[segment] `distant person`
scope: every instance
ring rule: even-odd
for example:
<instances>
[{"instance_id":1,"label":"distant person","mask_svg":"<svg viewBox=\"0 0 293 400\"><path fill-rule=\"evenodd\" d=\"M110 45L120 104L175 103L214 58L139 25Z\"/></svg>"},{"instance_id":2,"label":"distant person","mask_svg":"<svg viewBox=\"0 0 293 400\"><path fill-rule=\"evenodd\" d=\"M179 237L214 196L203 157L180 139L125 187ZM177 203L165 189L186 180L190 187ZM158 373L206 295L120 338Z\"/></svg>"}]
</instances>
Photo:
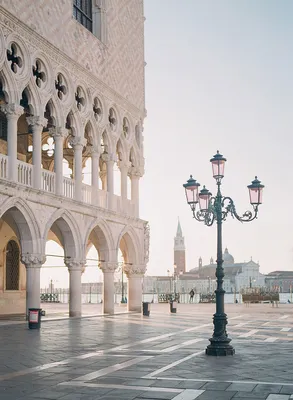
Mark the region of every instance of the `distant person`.
<instances>
[{"instance_id":1,"label":"distant person","mask_svg":"<svg viewBox=\"0 0 293 400\"><path fill-rule=\"evenodd\" d=\"M235 303L238 304L238 300L236 298Z\"/></svg>"},{"instance_id":2,"label":"distant person","mask_svg":"<svg viewBox=\"0 0 293 400\"><path fill-rule=\"evenodd\" d=\"M291 302L288 298L288 302L290 305Z\"/></svg>"},{"instance_id":3,"label":"distant person","mask_svg":"<svg viewBox=\"0 0 293 400\"><path fill-rule=\"evenodd\" d=\"M193 302L194 295L195 293L193 289L192 288L189 294L190 296L190 302Z\"/></svg>"}]
</instances>

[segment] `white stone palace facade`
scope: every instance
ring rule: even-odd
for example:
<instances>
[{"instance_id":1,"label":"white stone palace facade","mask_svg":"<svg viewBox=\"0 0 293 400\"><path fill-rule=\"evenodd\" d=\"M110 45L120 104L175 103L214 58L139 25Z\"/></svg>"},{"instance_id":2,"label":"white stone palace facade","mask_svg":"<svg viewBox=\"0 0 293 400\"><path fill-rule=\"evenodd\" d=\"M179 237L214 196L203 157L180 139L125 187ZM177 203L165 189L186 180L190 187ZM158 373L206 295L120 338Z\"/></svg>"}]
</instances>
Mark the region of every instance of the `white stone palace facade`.
<instances>
[{"instance_id":1,"label":"white stone palace facade","mask_svg":"<svg viewBox=\"0 0 293 400\"><path fill-rule=\"evenodd\" d=\"M105 313L114 313L114 272L118 265L118 251L122 252L124 263L123 267L128 279L128 310L141 310L142 281L149 255L149 230L147 222L139 219L139 182L144 172L143 141L143 121L145 117L144 74L144 20L142 0L24 0L18 1L0 0L0 217L0 314L26 314L29 307L40 307L40 271L46 259L45 245L48 240L54 240L64 248L64 260L69 272L70 292L69 316L81 316L81 276L86 266L87 251L94 245L99 255L99 265L104 275L103 304ZM114 168L120 171L121 196L114 194ZM90 169L91 181L89 185L84 182L84 168ZM129 179L131 190L127 190Z\"/></svg>"}]
</instances>

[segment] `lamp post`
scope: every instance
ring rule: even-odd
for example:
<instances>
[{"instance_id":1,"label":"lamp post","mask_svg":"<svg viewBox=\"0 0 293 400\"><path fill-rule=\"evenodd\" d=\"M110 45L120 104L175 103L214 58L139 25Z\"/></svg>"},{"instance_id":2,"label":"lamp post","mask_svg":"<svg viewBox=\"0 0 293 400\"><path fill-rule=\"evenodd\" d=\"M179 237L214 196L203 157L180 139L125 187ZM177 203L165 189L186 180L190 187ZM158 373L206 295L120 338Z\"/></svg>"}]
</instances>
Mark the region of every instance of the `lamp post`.
<instances>
[{"instance_id":1,"label":"lamp post","mask_svg":"<svg viewBox=\"0 0 293 400\"><path fill-rule=\"evenodd\" d=\"M262 192L264 187L257 178L248 186L250 198L250 202L254 211L246 211L243 215L239 215L236 211L234 203L231 197L224 197L221 192L221 182L224 176L224 169L226 160L219 152L209 161L212 163L213 177L215 178L217 186L217 193L214 197L204 185L202 190L198 193L200 184L191 176L184 185L187 202L190 205L193 216L197 221L203 222L208 226L212 226L216 220L217 226L217 265L216 269L217 287L215 291L216 295L216 311L213 317L214 330L212 338L209 339L210 343L206 349L206 355L223 356L235 354L235 350L230 343L231 339L229 338L226 330L227 320L227 316L224 311L224 296L225 292L223 288L224 269L223 268L222 241L222 222L225 221L229 214L234 218L242 222L248 222L257 218L258 208L262 201ZM196 209L199 202L199 210Z\"/></svg>"}]
</instances>

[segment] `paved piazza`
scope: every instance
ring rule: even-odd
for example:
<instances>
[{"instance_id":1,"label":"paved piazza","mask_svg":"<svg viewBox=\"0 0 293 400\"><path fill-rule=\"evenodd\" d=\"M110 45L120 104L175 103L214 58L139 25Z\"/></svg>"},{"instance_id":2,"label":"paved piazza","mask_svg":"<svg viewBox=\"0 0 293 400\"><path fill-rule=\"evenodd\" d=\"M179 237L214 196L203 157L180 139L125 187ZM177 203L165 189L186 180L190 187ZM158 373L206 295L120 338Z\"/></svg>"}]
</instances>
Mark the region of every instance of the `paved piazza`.
<instances>
[{"instance_id":1,"label":"paved piazza","mask_svg":"<svg viewBox=\"0 0 293 400\"><path fill-rule=\"evenodd\" d=\"M205 356L204 351L212 331L211 315L214 310L215 304L189 305L179 305L177 314L169 314L168 304L152 305L150 317L144 317L136 313L102 317L90 317L47 321L43 323L40 331L28 330L26 323L18 322L0 325L1 350L0 383L0 400L35 399L87 400L100 399L142 399L205 400L254 399L283 400L293 398L293 305L280 305L277 309L268 304L262 305L227 305L226 310L229 317L228 330L236 350L236 356L218 358Z\"/></svg>"}]
</instances>

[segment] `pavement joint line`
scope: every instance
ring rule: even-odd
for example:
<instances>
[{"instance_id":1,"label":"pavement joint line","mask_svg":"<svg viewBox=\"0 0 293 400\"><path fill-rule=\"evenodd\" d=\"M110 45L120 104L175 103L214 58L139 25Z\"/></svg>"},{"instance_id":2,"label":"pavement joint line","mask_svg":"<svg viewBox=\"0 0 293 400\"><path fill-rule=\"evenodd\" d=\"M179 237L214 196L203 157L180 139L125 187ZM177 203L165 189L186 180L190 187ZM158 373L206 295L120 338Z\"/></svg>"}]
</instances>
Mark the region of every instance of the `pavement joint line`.
<instances>
[{"instance_id":1,"label":"pavement joint line","mask_svg":"<svg viewBox=\"0 0 293 400\"><path fill-rule=\"evenodd\" d=\"M206 391L204 390L186 389L180 394L173 398L172 400L193 400L197 398Z\"/></svg>"},{"instance_id":2,"label":"pavement joint line","mask_svg":"<svg viewBox=\"0 0 293 400\"><path fill-rule=\"evenodd\" d=\"M174 367L188 360L197 356L205 353L204 349L203 351L202 349L201 351L194 353L176 361L166 366L156 370L149 374L144 377L145 378L150 378L159 374L162 372L164 372L169 369Z\"/></svg>"},{"instance_id":3,"label":"pavement joint line","mask_svg":"<svg viewBox=\"0 0 293 400\"><path fill-rule=\"evenodd\" d=\"M252 336L259 331L258 329L254 329L252 330L251 330L248 332L244 334L242 332L239 336L246 338L244 337L250 337Z\"/></svg>"},{"instance_id":4,"label":"pavement joint line","mask_svg":"<svg viewBox=\"0 0 293 400\"><path fill-rule=\"evenodd\" d=\"M72 380L72 381L76 382L77 381L81 381L83 382L88 381L107 375L111 373L125 368L136 364L140 362L145 361L153 357L151 356L139 356L132 359L131 360L121 363L115 364L87 374L78 377Z\"/></svg>"},{"instance_id":5,"label":"pavement joint line","mask_svg":"<svg viewBox=\"0 0 293 400\"><path fill-rule=\"evenodd\" d=\"M194 339L186 341L177 345L171 346L167 348L161 350L160 353L162 353L171 352L186 346L199 342L205 340L204 338L196 338L198 339Z\"/></svg>"},{"instance_id":6,"label":"pavement joint line","mask_svg":"<svg viewBox=\"0 0 293 400\"><path fill-rule=\"evenodd\" d=\"M115 384L92 383L82 382L77 382L73 380L74 381L70 381L59 383L58 386L69 386L95 388L103 388L131 390L139 390L143 391L160 392L181 393L186 389L166 388L154 387L136 386L131 386Z\"/></svg>"},{"instance_id":7,"label":"pavement joint line","mask_svg":"<svg viewBox=\"0 0 293 400\"><path fill-rule=\"evenodd\" d=\"M22 376L35 372L41 371L52 368L56 366L65 365L77 359L83 359L106 354L110 353L114 351L124 350L129 348L140 344L149 343L158 340L163 339L177 335L179 331L175 331L168 334L161 335L134 342L124 345L105 350L101 350L96 352L87 353L79 356L74 356L64 360L52 363L45 364L38 366L2 375L0 375L0 382L9 379L17 377ZM179 330L180 333L182 333L200 329L204 327L212 325L212 323L204 324L198 327L188 328L184 330Z\"/></svg>"},{"instance_id":8,"label":"pavement joint line","mask_svg":"<svg viewBox=\"0 0 293 400\"><path fill-rule=\"evenodd\" d=\"M58 386L86 387L89 388L104 388L124 390L130 390L150 392L178 393L179 394L172 399L174 400L193 400L199 397L206 390L187 389L183 389L156 387L134 386L121 385L117 384L88 383L84 382L77 382L69 381L67 382L59 383Z\"/></svg>"},{"instance_id":9,"label":"pavement joint line","mask_svg":"<svg viewBox=\"0 0 293 400\"><path fill-rule=\"evenodd\" d=\"M102 356L106 354L105 351L101 350L101 351L94 352L78 356L71 357L67 359L61 361L50 363L45 364L38 366L6 374L0 376L0 381L2 381L13 378L22 376L27 375L31 373L38 372L48 369L53 368L57 366L66 365L78 359L83 359L92 357L97 356ZM108 354L108 356L115 357L128 357L128 355L114 355Z\"/></svg>"},{"instance_id":10,"label":"pavement joint line","mask_svg":"<svg viewBox=\"0 0 293 400\"><path fill-rule=\"evenodd\" d=\"M182 381L201 382L205 382L226 383L244 384L265 385L275 385L288 386L292 386L292 383L271 382L257 381L252 381L254 380L248 381L243 381L221 380L217 380L202 378L201 379L191 378L161 377L151 377L148 375L141 378L139 379L152 379L159 380L178 381ZM292 395L292 400L293 398L293 393Z\"/></svg>"},{"instance_id":11,"label":"pavement joint line","mask_svg":"<svg viewBox=\"0 0 293 400\"><path fill-rule=\"evenodd\" d=\"M269 337L263 341L266 342L270 342L271 343L276 341L280 338L276 337Z\"/></svg>"}]
</instances>

